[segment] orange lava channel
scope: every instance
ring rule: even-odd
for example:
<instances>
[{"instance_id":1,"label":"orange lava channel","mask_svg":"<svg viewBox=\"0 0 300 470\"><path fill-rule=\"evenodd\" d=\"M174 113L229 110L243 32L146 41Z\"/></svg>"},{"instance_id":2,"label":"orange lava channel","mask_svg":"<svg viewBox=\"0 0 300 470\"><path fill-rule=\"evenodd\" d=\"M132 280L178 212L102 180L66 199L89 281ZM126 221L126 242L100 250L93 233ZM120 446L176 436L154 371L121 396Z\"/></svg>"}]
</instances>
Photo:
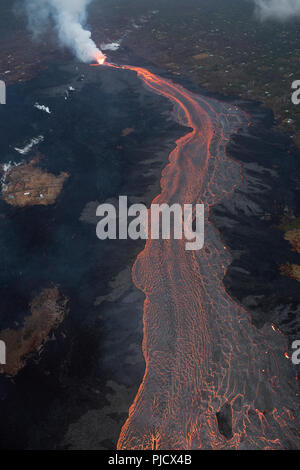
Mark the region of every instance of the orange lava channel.
<instances>
[{"instance_id":1,"label":"orange lava channel","mask_svg":"<svg viewBox=\"0 0 300 470\"><path fill-rule=\"evenodd\" d=\"M296 415L297 391L292 376L290 363L284 356L286 342L284 337L268 325L259 330L251 324L248 313L229 296L224 288L223 279L231 259L217 229L209 220L209 209L217 203L228 198L234 189L244 185L240 165L226 154L226 145L231 135L250 123L240 109L207 97L194 94L181 86L139 67L110 65L114 67L134 71L148 88L172 102L177 120L188 127L186 135L178 139L161 176L161 192L152 203L205 204L205 245L201 251L185 251L185 240L148 240L143 251L139 255L132 269L133 282L145 295L143 314L143 352L146 365L143 379L119 438L118 449L166 449L170 450L193 449L266 449L299 448L299 438ZM224 430L216 418L225 411L230 427Z\"/></svg>"}]
</instances>

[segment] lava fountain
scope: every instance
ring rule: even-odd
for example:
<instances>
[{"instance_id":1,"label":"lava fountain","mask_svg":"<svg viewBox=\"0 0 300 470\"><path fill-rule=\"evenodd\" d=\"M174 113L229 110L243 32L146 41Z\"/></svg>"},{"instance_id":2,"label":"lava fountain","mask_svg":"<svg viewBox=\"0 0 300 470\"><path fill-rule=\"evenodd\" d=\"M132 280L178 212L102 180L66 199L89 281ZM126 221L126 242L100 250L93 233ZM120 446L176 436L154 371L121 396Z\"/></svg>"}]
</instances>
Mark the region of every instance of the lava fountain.
<instances>
[{"instance_id":1,"label":"lava fountain","mask_svg":"<svg viewBox=\"0 0 300 470\"><path fill-rule=\"evenodd\" d=\"M161 177L161 192L152 203L206 204L205 247L199 251L185 251L185 240L148 240L143 251L139 255L132 269L133 282L145 295L143 314L143 350L146 366L143 379L119 438L118 449L166 449L170 450L193 449L269 449L296 448L300 445L296 421L297 392L289 362L284 356L286 345L285 338L269 325L260 330L253 326L247 312L230 297L224 288L223 279L231 259L217 229L209 220L209 209L232 193L234 189L243 184L241 166L226 154L226 145L231 135L249 124L247 116L238 108L205 96L199 96L172 82L139 67L106 64L116 68L135 71L147 87L171 101L178 121L189 128L186 135L178 140Z\"/></svg>"},{"instance_id":2,"label":"lava fountain","mask_svg":"<svg viewBox=\"0 0 300 470\"><path fill-rule=\"evenodd\" d=\"M106 60L106 56L103 54L102 53L100 57L99 55L96 59L98 65L104 65Z\"/></svg>"}]
</instances>

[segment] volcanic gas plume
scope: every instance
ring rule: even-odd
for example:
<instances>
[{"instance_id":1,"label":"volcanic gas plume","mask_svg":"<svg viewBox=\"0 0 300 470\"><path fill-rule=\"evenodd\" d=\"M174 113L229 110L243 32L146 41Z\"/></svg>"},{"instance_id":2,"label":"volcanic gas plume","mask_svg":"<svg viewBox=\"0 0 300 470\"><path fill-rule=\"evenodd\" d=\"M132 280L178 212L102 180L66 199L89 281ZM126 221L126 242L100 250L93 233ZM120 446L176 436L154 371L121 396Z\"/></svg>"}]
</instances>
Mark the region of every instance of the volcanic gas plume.
<instances>
[{"instance_id":1,"label":"volcanic gas plume","mask_svg":"<svg viewBox=\"0 0 300 470\"><path fill-rule=\"evenodd\" d=\"M300 13L300 0L255 0L256 8L256 12L259 17L264 20L266 19L273 18L277 19L281 21L292 18L299 17Z\"/></svg>"},{"instance_id":2,"label":"volcanic gas plume","mask_svg":"<svg viewBox=\"0 0 300 470\"><path fill-rule=\"evenodd\" d=\"M95 60L99 63L104 63L105 56L91 38L91 32L84 27L87 15L87 7L91 0L26 0L26 9L29 20L29 26L35 37L39 36L43 31L46 25L52 22L55 26L61 46L71 49L75 54L78 59L84 62L89 62Z\"/></svg>"}]
</instances>

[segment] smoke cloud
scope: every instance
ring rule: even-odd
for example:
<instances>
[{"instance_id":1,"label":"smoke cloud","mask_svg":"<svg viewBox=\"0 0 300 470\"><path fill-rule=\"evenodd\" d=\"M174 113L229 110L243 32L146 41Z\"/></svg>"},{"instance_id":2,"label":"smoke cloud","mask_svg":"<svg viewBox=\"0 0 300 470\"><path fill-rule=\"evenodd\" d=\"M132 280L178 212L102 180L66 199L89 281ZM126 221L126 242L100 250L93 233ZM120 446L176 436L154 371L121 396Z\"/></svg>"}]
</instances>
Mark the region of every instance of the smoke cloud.
<instances>
[{"instance_id":1,"label":"smoke cloud","mask_svg":"<svg viewBox=\"0 0 300 470\"><path fill-rule=\"evenodd\" d=\"M272 18L280 20L285 20L296 16L300 17L300 0L254 0L256 5L256 11L258 15L262 19L267 19Z\"/></svg>"},{"instance_id":2,"label":"smoke cloud","mask_svg":"<svg viewBox=\"0 0 300 470\"><path fill-rule=\"evenodd\" d=\"M91 38L91 32L84 28L87 15L87 7L92 0L26 0L25 5L29 20L29 27L36 37L40 35L48 24L52 21L54 22L60 44L73 50L78 59L84 62L89 62L93 60L103 59L105 57Z\"/></svg>"}]
</instances>

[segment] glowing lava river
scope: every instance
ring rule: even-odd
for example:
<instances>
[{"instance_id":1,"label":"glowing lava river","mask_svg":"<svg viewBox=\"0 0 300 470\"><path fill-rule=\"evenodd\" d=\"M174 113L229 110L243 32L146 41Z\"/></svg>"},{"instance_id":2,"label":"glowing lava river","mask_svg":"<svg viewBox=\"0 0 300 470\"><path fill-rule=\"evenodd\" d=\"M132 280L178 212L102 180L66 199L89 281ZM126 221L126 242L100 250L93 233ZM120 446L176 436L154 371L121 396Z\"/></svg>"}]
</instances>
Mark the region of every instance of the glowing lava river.
<instances>
[{"instance_id":1,"label":"glowing lava river","mask_svg":"<svg viewBox=\"0 0 300 470\"><path fill-rule=\"evenodd\" d=\"M178 140L161 177L161 192L155 199L155 203L205 204L205 247L198 251L185 251L185 240L149 240L135 262L132 273L134 283L145 295L143 318L144 331L143 350L146 366L144 377L119 438L117 449L286 449L299 447L297 423L297 391L290 363L284 356L286 344L285 338L269 324L260 330L253 326L248 313L230 297L224 288L223 279L231 258L216 228L209 220L209 208L227 197L242 183L241 166L226 155L226 146L231 135L249 124L247 118L240 109L209 97L197 95L170 81L139 67L110 65L117 68L134 71L148 88L172 101L177 121L189 127L187 134Z\"/></svg>"}]
</instances>

